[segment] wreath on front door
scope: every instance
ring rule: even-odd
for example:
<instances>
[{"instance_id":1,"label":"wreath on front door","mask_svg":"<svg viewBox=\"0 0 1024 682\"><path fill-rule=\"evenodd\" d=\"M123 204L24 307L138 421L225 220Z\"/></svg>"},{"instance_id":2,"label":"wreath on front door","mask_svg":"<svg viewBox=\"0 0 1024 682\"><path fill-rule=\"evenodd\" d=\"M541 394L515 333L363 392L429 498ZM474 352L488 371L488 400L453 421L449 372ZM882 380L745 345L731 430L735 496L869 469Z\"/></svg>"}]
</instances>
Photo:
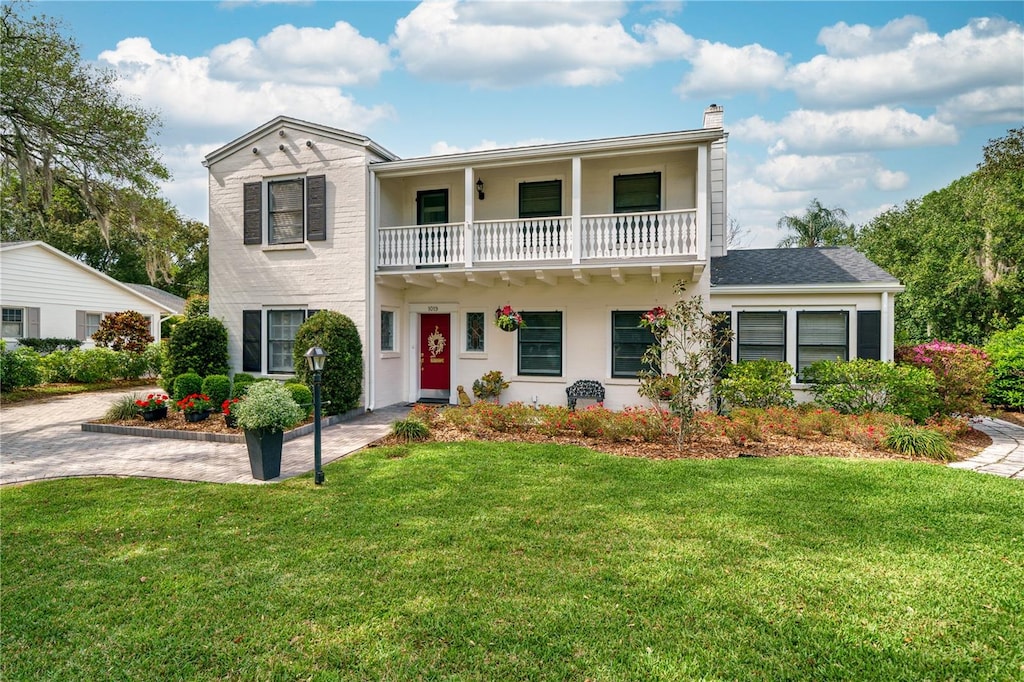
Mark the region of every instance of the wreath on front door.
<instances>
[{"instance_id":1,"label":"wreath on front door","mask_svg":"<svg viewBox=\"0 0 1024 682\"><path fill-rule=\"evenodd\" d=\"M439 326L435 325L435 330L427 337L427 344L431 357L436 357L442 353L446 345L446 340L444 336L439 330Z\"/></svg>"}]
</instances>

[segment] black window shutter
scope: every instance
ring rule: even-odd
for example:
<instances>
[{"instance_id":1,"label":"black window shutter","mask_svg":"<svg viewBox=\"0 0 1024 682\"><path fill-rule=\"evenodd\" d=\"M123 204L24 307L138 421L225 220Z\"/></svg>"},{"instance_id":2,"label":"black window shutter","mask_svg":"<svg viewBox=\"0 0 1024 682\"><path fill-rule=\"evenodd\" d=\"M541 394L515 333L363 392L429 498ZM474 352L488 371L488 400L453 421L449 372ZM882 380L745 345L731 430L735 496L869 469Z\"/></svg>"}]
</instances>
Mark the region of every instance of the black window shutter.
<instances>
[{"instance_id":1,"label":"black window shutter","mask_svg":"<svg viewBox=\"0 0 1024 682\"><path fill-rule=\"evenodd\" d=\"M307 241L326 241L326 180L324 175L318 176L311 176L306 179L306 200L307 230L306 237Z\"/></svg>"},{"instance_id":2,"label":"black window shutter","mask_svg":"<svg viewBox=\"0 0 1024 682\"><path fill-rule=\"evenodd\" d=\"M262 310L243 310L243 317L242 371L247 372L261 372L261 332Z\"/></svg>"},{"instance_id":3,"label":"black window shutter","mask_svg":"<svg viewBox=\"0 0 1024 682\"><path fill-rule=\"evenodd\" d=\"M857 338L857 357L877 360L881 360L881 311L858 311L857 316L858 327Z\"/></svg>"},{"instance_id":4,"label":"black window shutter","mask_svg":"<svg viewBox=\"0 0 1024 682\"><path fill-rule=\"evenodd\" d=\"M314 315L316 313L320 311L320 309L307 309L306 312L306 319L308 319Z\"/></svg>"},{"instance_id":5,"label":"black window shutter","mask_svg":"<svg viewBox=\"0 0 1024 682\"><path fill-rule=\"evenodd\" d=\"M243 244L262 244L262 182L244 183L243 195L244 207Z\"/></svg>"}]
</instances>

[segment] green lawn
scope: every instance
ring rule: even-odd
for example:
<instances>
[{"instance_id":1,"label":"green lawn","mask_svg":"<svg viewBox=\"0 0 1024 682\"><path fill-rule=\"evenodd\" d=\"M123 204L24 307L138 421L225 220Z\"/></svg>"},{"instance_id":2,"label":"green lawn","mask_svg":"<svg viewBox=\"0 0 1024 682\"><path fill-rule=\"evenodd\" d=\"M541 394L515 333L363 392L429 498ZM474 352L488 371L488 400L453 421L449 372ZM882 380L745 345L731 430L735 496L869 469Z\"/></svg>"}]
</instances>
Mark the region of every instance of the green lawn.
<instances>
[{"instance_id":1,"label":"green lawn","mask_svg":"<svg viewBox=\"0 0 1024 682\"><path fill-rule=\"evenodd\" d=\"M1005 679L1024 679L1024 484L922 463L795 458L706 461L626 459L556 446L460 443L369 450L327 467L327 485L316 489L308 477L266 486L188 484L155 480L85 479L43 482L0 490L2 588L0 674L3 679L327 679L368 680Z\"/></svg>"}]
</instances>

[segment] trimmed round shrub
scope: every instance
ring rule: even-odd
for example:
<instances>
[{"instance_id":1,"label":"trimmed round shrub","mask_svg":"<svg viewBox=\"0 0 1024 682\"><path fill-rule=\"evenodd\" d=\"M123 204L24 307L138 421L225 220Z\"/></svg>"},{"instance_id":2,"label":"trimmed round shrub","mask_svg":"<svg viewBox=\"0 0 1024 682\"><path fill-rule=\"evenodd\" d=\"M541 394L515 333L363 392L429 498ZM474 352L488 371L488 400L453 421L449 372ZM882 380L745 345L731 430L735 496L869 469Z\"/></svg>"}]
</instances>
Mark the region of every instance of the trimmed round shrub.
<instances>
[{"instance_id":1,"label":"trimmed round shrub","mask_svg":"<svg viewBox=\"0 0 1024 682\"><path fill-rule=\"evenodd\" d=\"M986 397L987 402L992 405L1024 410L1024 322L1013 329L993 334L984 349L992 363L991 370L992 379Z\"/></svg>"},{"instance_id":2,"label":"trimmed round shrub","mask_svg":"<svg viewBox=\"0 0 1024 682\"><path fill-rule=\"evenodd\" d=\"M72 380L83 383L95 383L111 381L120 375L122 368L122 360L118 353L107 348L94 348L87 350L76 349L70 352L69 359Z\"/></svg>"},{"instance_id":3,"label":"trimmed round shrub","mask_svg":"<svg viewBox=\"0 0 1024 682\"><path fill-rule=\"evenodd\" d=\"M849 361L821 361L813 364L805 370L804 377L811 382L810 389L817 403L845 414L861 414L869 412L889 412L907 417L919 423L924 422L940 408L941 404L934 375L926 369L869 359L856 359Z\"/></svg>"},{"instance_id":4,"label":"trimmed round shrub","mask_svg":"<svg viewBox=\"0 0 1024 682\"><path fill-rule=\"evenodd\" d=\"M733 407L748 408L766 408L776 406L790 407L796 404L790 382L794 372L788 363L770 360L764 358L727 366L716 390L717 395L723 398Z\"/></svg>"},{"instance_id":5,"label":"trimmed round shrub","mask_svg":"<svg viewBox=\"0 0 1024 682\"><path fill-rule=\"evenodd\" d=\"M203 379L201 393L207 395L215 406L220 406L231 394L231 379L226 375L209 375Z\"/></svg>"},{"instance_id":6,"label":"trimmed round shrub","mask_svg":"<svg viewBox=\"0 0 1024 682\"><path fill-rule=\"evenodd\" d=\"M293 355L296 378L306 384L312 384L311 372L307 369L304 354L311 347L320 346L328 355L322 377L322 400L328 403L324 408L325 414L340 414L359 406L362 390L363 368L362 344L355 323L345 315L331 310L321 310L308 318L299 328L295 339Z\"/></svg>"},{"instance_id":7,"label":"trimmed round shrub","mask_svg":"<svg viewBox=\"0 0 1024 682\"><path fill-rule=\"evenodd\" d=\"M306 419L313 413L313 395L311 389L304 384L295 382L290 382L285 384L285 388L288 389L296 403L304 410Z\"/></svg>"},{"instance_id":8,"label":"trimmed round shrub","mask_svg":"<svg viewBox=\"0 0 1024 682\"><path fill-rule=\"evenodd\" d=\"M198 373L192 372L187 372L178 376L174 379L173 390L171 394L172 399L176 402L190 395L203 393L202 388L203 382L202 378Z\"/></svg>"},{"instance_id":9,"label":"trimmed round shrub","mask_svg":"<svg viewBox=\"0 0 1024 682\"><path fill-rule=\"evenodd\" d=\"M224 324L219 320L208 317L200 317L186 320L176 326L168 343L166 354L167 358L162 372L165 384L172 382L177 376L191 371L203 376L228 373L228 335Z\"/></svg>"},{"instance_id":10,"label":"trimmed round shrub","mask_svg":"<svg viewBox=\"0 0 1024 682\"><path fill-rule=\"evenodd\" d=\"M256 381L255 377L252 374L239 372L240 373L235 373L232 379L232 390L231 397L237 398L244 396L249 386Z\"/></svg>"},{"instance_id":11,"label":"trimmed round shrub","mask_svg":"<svg viewBox=\"0 0 1024 682\"><path fill-rule=\"evenodd\" d=\"M0 391L7 392L15 389L38 384L42 381L42 372L39 353L30 348L18 348L9 352L5 350L0 351Z\"/></svg>"}]
</instances>

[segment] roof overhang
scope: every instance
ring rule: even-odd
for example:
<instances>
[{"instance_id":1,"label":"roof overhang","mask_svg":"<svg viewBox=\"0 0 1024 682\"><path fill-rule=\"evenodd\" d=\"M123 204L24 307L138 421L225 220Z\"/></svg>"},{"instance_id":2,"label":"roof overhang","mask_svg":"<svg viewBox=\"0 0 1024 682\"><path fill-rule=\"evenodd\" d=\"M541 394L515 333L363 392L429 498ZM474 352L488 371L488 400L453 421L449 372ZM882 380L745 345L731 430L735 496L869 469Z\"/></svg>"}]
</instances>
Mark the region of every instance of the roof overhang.
<instances>
[{"instance_id":1,"label":"roof overhang","mask_svg":"<svg viewBox=\"0 0 1024 682\"><path fill-rule=\"evenodd\" d=\"M711 285L710 290L710 295L772 295L795 294L830 294L899 293L905 291L905 286L899 283L877 282L857 283L811 284L776 285Z\"/></svg>"}]
</instances>

